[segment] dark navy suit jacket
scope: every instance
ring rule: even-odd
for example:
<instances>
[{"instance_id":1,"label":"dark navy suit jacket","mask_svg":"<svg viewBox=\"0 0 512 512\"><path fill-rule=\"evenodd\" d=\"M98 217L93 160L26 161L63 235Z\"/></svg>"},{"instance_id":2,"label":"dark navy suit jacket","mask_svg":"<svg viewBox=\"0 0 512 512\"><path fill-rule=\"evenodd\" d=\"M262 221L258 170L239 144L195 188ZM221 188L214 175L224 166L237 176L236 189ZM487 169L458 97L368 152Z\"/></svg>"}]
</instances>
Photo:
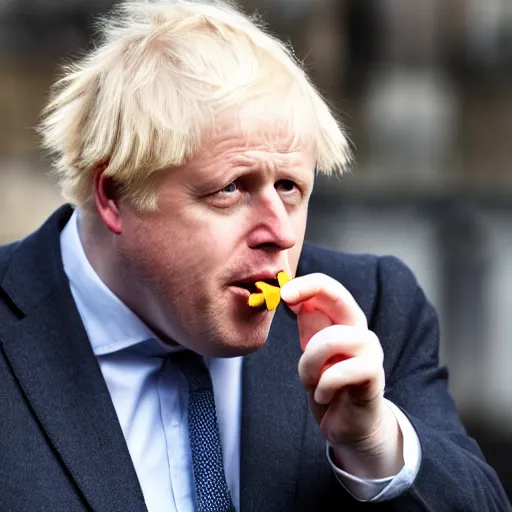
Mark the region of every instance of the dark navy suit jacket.
<instances>
[{"instance_id":1,"label":"dark navy suit jacket","mask_svg":"<svg viewBox=\"0 0 512 512\"><path fill-rule=\"evenodd\" d=\"M297 365L300 354L295 317L283 306L278 309L266 346L244 360L241 450L241 508L242 512L391 511L447 511L476 512L509 510L509 505L494 471L486 464L475 442L466 435L447 390L447 371L438 365L438 332L436 316L410 271L396 259L349 255L305 245L298 273L324 272L347 286L367 316L370 328L378 335L385 352L386 396L405 411L419 435L423 456L414 489L391 501L379 504L357 503L335 479L326 459L324 441L308 410L306 397L297 375ZM99 512L145 512L142 492L108 391L72 297L62 266L59 237L72 209L63 206L39 230L22 241L0 248L0 512L70 512L92 510Z\"/></svg>"}]
</instances>

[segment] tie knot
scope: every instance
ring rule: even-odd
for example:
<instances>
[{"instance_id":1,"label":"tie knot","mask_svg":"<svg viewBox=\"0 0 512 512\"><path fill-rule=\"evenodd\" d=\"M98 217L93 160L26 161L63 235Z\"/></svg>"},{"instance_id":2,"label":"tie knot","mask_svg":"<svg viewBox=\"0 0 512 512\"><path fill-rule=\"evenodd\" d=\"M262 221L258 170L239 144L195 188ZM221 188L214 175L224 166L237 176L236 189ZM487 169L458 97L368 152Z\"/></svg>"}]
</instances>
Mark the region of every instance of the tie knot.
<instances>
[{"instance_id":1,"label":"tie knot","mask_svg":"<svg viewBox=\"0 0 512 512\"><path fill-rule=\"evenodd\" d=\"M205 389L212 388L212 384L210 374L202 356L189 350L184 350L169 355L170 361L185 377L188 383L190 392Z\"/></svg>"}]
</instances>

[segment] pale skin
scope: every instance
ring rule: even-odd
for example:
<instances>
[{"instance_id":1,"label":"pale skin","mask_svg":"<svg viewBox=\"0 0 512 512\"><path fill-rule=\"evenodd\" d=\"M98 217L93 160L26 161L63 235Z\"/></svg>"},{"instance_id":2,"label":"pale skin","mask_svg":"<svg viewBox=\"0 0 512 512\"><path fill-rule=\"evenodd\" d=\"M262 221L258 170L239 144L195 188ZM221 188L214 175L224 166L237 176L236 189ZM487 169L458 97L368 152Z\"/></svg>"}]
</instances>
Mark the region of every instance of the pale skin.
<instances>
[{"instance_id":1,"label":"pale skin","mask_svg":"<svg viewBox=\"0 0 512 512\"><path fill-rule=\"evenodd\" d=\"M352 296L339 282L324 274L312 274L296 278L284 286L281 291L282 298L297 315L301 346L303 354L299 362L299 376L308 393L310 408L324 436L333 448L338 466L355 475L366 478L383 478L397 474L403 466L402 443L401 432L393 413L383 398L384 388L383 352L377 336L368 329L366 317ZM331 360L344 359L324 369Z\"/></svg>"},{"instance_id":2,"label":"pale skin","mask_svg":"<svg viewBox=\"0 0 512 512\"><path fill-rule=\"evenodd\" d=\"M243 355L258 349L265 343L273 316L273 312L257 311L247 306L248 291L242 284L256 276L275 276L280 269L295 275L305 233L308 204L313 185L316 156L313 147L306 142L292 144L289 135L281 132L268 135L272 125L260 126L252 133L242 133L231 119L201 152L182 167L167 171L160 184L158 212L138 212L121 196L101 168L96 173L94 184L95 207L81 212L79 230L86 254L99 276L165 343L178 344L209 357L230 357ZM366 478L381 478L397 474L403 465L401 432L394 415L383 397L384 384L383 355L379 340L368 328L365 316L354 299L340 283L322 273L295 278L281 289L282 298L297 316L303 353L299 363L299 376L310 399L310 406L324 436L333 448L336 463L347 472ZM345 359L322 372L324 365L335 356Z\"/></svg>"}]
</instances>

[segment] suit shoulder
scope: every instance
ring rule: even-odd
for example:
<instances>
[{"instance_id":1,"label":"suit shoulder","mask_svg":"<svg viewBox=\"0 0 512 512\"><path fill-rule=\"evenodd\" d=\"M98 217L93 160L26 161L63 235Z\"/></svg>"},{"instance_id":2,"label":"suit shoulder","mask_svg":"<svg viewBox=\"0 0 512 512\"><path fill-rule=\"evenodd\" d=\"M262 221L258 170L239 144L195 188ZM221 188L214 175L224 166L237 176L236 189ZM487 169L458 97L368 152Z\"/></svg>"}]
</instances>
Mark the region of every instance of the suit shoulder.
<instances>
[{"instance_id":1,"label":"suit shoulder","mask_svg":"<svg viewBox=\"0 0 512 512\"><path fill-rule=\"evenodd\" d=\"M393 296L396 302L407 302L412 299L420 292L422 292L416 277L411 269L401 260L393 256L384 256L379 259L379 269L378 273L380 286L382 291L385 296Z\"/></svg>"},{"instance_id":2,"label":"suit shoulder","mask_svg":"<svg viewBox=\"0 0 512 512\"><path fill-rule=\"evenodd\" d=\"M318 273L326 274L340 282L354 297L367 316L371 316L378 293L378 256L366 254L351 254L330 249L313 244L306 243L302 252L298 270L299 275Z\"/></svg>"},{"instance_id":3,"label":"suit shoulder","mask_svg":"<svg viewBox=\"0 0 512 512\"><path fill-rule=\"evenodd\" d=\"M301 257L299 268L301 274L320 272L330 275L334 272L343 277L366 281L370 280L383 281L383 284L395 282L417 284L413 272L403 261L396 257L388 255L382 256L370 254L353 254L335 250L311 243L305 243Z\"/></svg>"},{"instance_id":4,"label":"suit shoulder","mask_svg":"<svg viewBox=\"0 0 512 512\"><path fill-rule=\"evenodd\" d=\"M304 246L299 266L299 275L318 272L327 274L342 283L351 293L366 313L371 314L378 302L388 301L400 308L417 294L419 288L415 276L408 266L399 259L393 256L380 256L368 254L351 254L322 247L308 242Z\"/></svg>"},{"instance_id":5,"label":"suit shoulder","mask_svg":"<svg viewBox=\"0 0 512 512\"><path fill-rule=\"evenodd\" d=\"M12 259L14 252L16 248L20 242L19 241L4 245L0 245L0 283L3 278Z\"/></svg>"},{"instance_id":6,"label":"suit shoulder","mask_svg":"<svg viewBox=\"0 0 512 512\"><path fill-rule=\"evenodd\" d=\"M331 249L314 244L305 243L302 253L299 268L300 274L319 272L327 274L339 280L345 281L372 280L376 278L379 259L377 255L363 254L351 254Z\"/></svg>"}]
</instances>

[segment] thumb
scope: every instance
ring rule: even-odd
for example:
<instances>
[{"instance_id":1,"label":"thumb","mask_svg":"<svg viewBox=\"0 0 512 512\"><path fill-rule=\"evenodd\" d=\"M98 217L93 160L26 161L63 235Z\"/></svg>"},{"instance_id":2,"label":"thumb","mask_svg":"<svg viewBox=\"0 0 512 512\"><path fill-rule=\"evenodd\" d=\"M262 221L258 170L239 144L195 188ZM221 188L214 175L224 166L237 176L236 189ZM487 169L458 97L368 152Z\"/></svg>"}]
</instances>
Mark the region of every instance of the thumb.
<instances>
[{"instance_id":1,"label":"thumb","mask_svg":"<svg viewBox=\"0 0 512 512\"><path fill-rule=\"evenodd\" d=\"M334 324L360 326L368 326L365 315L350 292L340 283L327 275L318 273L298 277L285 284L281 289L281 297L297 315L302 314L302 310L305 306L309 311L316 310L322 311L331 321L330 325Z\"/></svg>"}]
</instances>

